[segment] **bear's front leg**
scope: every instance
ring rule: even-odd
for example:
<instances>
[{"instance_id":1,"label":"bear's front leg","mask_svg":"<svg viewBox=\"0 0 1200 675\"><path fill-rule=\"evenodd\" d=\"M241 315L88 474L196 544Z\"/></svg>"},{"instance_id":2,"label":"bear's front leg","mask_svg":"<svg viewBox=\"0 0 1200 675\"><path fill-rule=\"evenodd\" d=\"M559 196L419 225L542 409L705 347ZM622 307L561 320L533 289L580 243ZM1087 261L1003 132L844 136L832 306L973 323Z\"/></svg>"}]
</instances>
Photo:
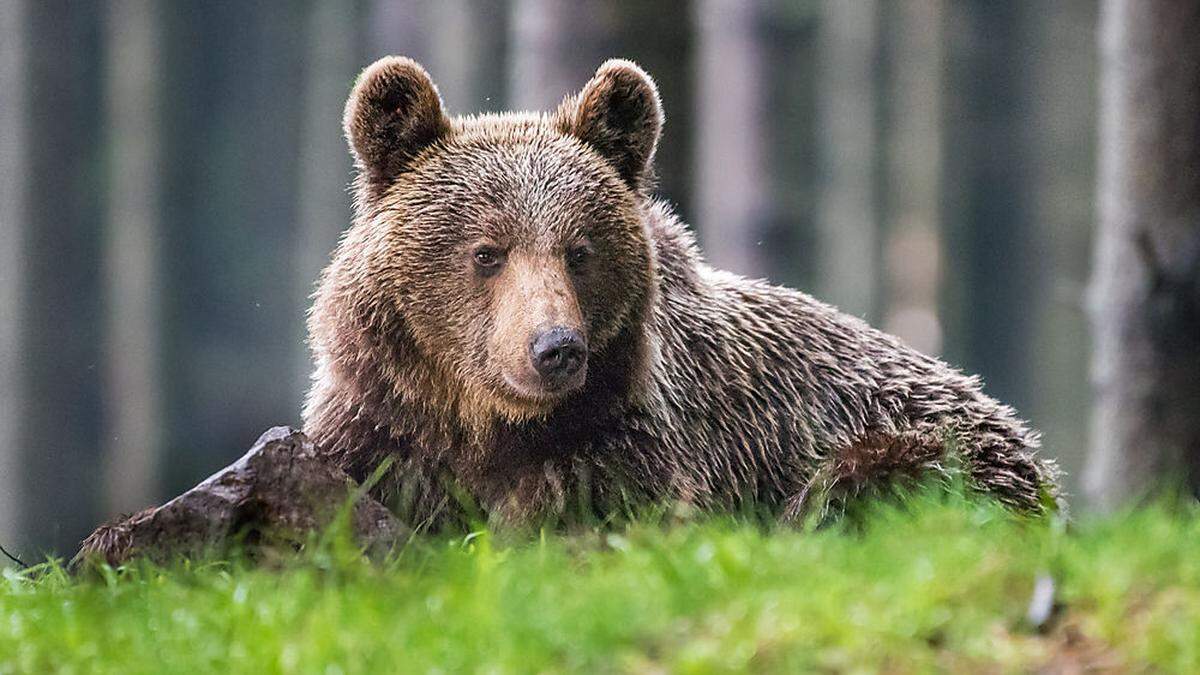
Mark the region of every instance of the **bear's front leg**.
<instances>
[{"instance_id":1,"label":"bear's front leg","mask_svg":"<svg viewBox=\"0 0 1200 675\"><path fill-rule=\"evenodd\" d=\"M797 522L813 515L820 521L832 514L842 512L854 498L864 493L877 494L900 485L911 485L930 473L950 478L954 466L960 466L970 487L990 494L1009 507L1021 512L1039 514L1060 508L1060 498L1054 488L1056 469L1053 463L1038 459L1030 445L1005 432L1010 429L994 428L986 424L965 431L955 425L929 423L901 432L874 432L863 435L859 440L833 453L826 459L801 491L786 503L783 516L786 521Z\"/></svg>"}]
</instances>

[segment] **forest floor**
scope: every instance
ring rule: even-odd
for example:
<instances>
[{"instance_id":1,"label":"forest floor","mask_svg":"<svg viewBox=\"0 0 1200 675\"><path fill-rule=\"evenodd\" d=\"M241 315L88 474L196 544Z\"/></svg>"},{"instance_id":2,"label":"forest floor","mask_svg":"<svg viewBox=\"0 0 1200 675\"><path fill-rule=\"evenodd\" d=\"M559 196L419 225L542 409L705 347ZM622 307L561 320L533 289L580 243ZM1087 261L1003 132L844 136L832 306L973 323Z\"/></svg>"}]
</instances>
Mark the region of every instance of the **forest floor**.
<instances>
[{"instance_id":1,"label":"forest floor","mask_svg":"<svg viewBox=\"0 0 1200 675\"><path fill-rule=\"evenodd\" d=\"M420 538L385 562L368 562L338 536L317 539L305 552L262 563L216 562L104 569L90 578L71 578L53 561L22 572L9 568L0 580L0 673L397 672L916 672L1109 671L1200 672L1200 509L1162 504L1069 526L1016 519L991 506L959 497L921 497L901 506L879 507L859 522L799 533L737 520L671 520L503 543L485 531L464 537ZM1026 618L1039 577L1053 579L1055 609L1045 621Z\"/></svg>"}]
</instances>

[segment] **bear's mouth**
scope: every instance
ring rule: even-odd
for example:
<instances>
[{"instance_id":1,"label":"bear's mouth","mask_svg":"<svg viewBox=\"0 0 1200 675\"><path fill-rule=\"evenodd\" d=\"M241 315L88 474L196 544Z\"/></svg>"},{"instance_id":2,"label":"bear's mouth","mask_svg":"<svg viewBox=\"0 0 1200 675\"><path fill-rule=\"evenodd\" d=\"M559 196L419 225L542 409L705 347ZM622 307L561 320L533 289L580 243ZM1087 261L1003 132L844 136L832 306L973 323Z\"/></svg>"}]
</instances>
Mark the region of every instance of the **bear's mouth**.
<instances>
[{"instance_id":1,"label":"bear's mouth","mask_svg":"<svg viewBox=\"0 0 1200 675\"><path fill-rule=\"evenodd\" d=\"M504 372L502 377L506 396L515 402L529 406L544 408L554 404L581 388L586 378L586 364L572 377L553 386L549 386L539 380L536 384L523 382L520 378Z\"/></svg>"}]
</instances>

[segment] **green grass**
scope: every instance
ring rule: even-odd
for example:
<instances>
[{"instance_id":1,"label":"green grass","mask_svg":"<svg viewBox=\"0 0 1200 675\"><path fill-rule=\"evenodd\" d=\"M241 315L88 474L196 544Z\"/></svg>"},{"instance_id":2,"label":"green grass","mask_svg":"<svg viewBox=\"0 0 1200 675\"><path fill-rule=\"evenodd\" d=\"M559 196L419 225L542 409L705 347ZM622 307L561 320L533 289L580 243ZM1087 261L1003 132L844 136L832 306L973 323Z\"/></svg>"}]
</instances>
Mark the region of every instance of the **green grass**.
<instances>
[{"instance_id":1,"label":"green grass","mask_svg":"<svg viewBox=\"0 0 1200 675\"><path fill-rule=\"evenodd\" d=\"M243 562L107 569L91 579L72 579L52 562L22 573L9 569L0 582L0 673L397 672L1004 672L1087 665L1130 671L1200 672L1200 514L1195 507L1154 506L1064 529L1051 523L1019 521L992 507L956 498L920 498L902 507L878 508L859 525L798 532L724 520L630 525L615 531L554 535L503 545L485 531L468 537L421 539L385 562L367 562L334 537L301 554L256 566ZM1053 576L1062 610L1040 633L1023 619L1038 574Z\"/></svg>"}]
</instances>

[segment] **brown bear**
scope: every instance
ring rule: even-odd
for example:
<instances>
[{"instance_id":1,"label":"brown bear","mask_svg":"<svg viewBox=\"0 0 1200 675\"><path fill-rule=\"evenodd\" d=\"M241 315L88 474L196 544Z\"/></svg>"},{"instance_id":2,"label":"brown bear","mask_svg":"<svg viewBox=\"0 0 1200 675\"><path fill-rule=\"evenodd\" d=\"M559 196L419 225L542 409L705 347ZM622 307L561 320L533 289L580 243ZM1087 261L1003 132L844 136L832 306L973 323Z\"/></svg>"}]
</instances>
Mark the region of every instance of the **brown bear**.
<instances>
[{"instance_id":1,"label":"brown bear","mask_svg":"<svg viewBox=\"0 0 1200 675\"><path fill-rule=\"evenodd\" d=\"M752 507L789 519L810 511L818 495L848 494L943 467L953 453L971 485L1022 511L1043 512L1057 496L1054 465L1035 456L1039 438L1010 409L982 393L980 382L805 294L714 269L704 262L689 231L665 203L652 197L652 164L664 117L652 78L630 61L611 60L554 112L448 117L428 73L412 60L388 56L363 71L346 104L344 127L357 167L355 217L320 281L308 324L316 367L304 414L305 430L326 453L360 481L379 471L373 490L416 525L438 526L474 507L501 523L526 523L581 508L602 511L618 501L682 501L704 509Z\"/></svg>"}]
</instances>

